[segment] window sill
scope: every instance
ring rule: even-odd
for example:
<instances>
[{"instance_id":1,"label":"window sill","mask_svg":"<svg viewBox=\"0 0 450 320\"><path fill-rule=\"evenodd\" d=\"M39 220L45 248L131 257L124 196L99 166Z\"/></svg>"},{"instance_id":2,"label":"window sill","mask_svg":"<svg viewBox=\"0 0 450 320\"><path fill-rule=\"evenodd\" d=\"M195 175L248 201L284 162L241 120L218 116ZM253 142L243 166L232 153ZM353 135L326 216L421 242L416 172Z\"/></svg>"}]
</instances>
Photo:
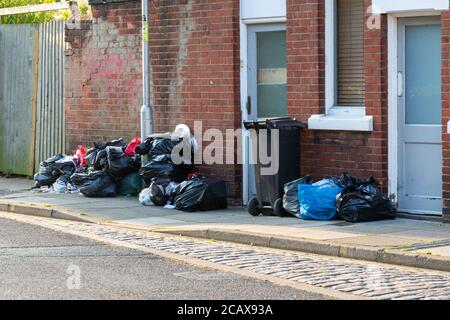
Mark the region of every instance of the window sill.
<instances>
[{"instance_id":1,"label":"window sill","mask_svg":"<svg viewBox=\"0 0 450 320\"><path fill-rule=\"evenodd\" d=\"M309 118L308 123L308 129L313 130L331 130L354 131L360 131L369 132L373 131L373 116L362 116L340 115L326 115L322 114L320 115L313 115Z\"/></svg>"}]
</instances>

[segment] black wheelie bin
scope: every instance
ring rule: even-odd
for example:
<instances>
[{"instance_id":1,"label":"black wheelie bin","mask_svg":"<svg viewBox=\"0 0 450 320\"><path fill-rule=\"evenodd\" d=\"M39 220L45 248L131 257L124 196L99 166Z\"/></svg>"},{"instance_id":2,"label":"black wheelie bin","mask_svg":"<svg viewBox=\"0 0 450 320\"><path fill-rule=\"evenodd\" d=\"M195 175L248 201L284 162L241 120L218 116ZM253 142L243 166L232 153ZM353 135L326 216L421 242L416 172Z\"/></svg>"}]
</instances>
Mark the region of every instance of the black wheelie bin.
<instances>
[{"instance_id":1,"label":"black wheelie bin","mask_svg":"<svg viewBox=\"0 0 450 320\"><path fill-rule=\"evenodd\" d=\"M248 204L248 211L252 216L267 215L287 216L283 208L283 188L286 183L296 180L300 175L301 129L308 127L304 123L291 118L283 117L285 118L272 118L253 121L244 121L244 128L247 130L253 130L254 134L250 134L250 153L260 149L259 142L256 149L252 145L261 139L259 137L262 130L267 130L267 152L269 157L273 158L270 151L272 143L277 143L271 139L271 130L279 130L279 157L278 159L279 169L277 173L269 175L261 175L261 169L270 167L271 164L266 165L261 163L261 159L256 155L252 153L253 160L249 165L253 166L256 183L256 197L251 198Z\"/></svg>"}]
</instances>

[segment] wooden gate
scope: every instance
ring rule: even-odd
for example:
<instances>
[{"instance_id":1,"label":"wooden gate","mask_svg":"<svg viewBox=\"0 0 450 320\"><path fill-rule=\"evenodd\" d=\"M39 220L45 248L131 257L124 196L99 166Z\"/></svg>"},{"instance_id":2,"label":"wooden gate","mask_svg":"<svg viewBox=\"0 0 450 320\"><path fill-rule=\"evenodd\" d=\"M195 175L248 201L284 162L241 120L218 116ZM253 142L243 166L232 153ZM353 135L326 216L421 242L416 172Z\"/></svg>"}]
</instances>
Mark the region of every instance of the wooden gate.
<instances>
[{"instance_id":1,"label":"wooden gate","mask_svg":"<svg viewBox=\"0 0 450 320\"><path fill-rule=\"evenodd\" d=\"M64 22L53 22L39 25L0 25L0 172L11 174L32 175L38 167L40 161L56 153L64 153L64 103L63 94Z\"/></svg>"}]
</instances>

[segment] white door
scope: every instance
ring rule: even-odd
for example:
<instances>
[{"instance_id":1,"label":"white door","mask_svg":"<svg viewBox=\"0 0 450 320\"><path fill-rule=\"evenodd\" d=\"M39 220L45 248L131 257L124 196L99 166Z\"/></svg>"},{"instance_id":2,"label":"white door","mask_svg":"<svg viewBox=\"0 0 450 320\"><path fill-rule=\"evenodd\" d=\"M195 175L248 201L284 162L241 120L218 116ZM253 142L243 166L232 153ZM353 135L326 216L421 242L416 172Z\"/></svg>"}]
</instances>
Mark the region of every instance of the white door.
<instances>
[{"instance_id":1,"label":"white door","mask_svg":"<svg viewBox=\"0 0 450 320\"><path fill-rule=\"evenodd\" d=\"M248 44L247 48L248 74L248 96L246 105L247 119L252 120L267 118L288 116L287 103L287 63L286 40L286 27L282 24L275 25L248 25ZM255 178L252 166L249 166L249 198L253 197L256 193ZM251 152L248 153L250 157Z\"/></svg>"},{"instance_id":2,"label":"white door","mask_svg":"<svg viewBox=\"0 0 450 320\"><path fill-rule=\"evenodd\" d=\"M399 86L398 99L399 156L398 173L398 203L400 211L423 214L442 214L442 139L441 94L441 33L439 17L435 18L409 18L399 19L398 38L398 82Z\"/></svg>"}]
</instances>

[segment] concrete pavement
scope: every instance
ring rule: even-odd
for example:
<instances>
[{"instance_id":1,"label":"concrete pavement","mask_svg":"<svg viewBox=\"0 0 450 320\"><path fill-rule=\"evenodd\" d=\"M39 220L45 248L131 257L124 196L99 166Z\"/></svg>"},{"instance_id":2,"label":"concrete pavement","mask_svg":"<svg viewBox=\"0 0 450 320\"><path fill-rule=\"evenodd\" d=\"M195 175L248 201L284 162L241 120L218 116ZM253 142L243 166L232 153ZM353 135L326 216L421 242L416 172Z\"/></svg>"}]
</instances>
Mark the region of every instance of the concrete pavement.
<instances>
[{"instance_id":1,"label":"concrete pavement","mask_svg":"<svg viewBox=\"0 0 450 320\"><path fill-rule=\"evenodd\" d=\"M7 178L0 176L0 196L3 196L8 194L26 191L30 189L33 185L34 182L30 179L26 178L18 177Z\"/></svg>"},{"instance_id":2,"label":"concrete pavement","mask_svg":"<svg viewBox=\"0 0 450 320\"><path fill-rule=\"evenodd\" d=\"M188 213L156 207L143 207L137 199L124 197L103 199L86 198L78 194L65 194L43 193L36 191L18 191L16 187L14 192L3 191L4 195L0 197L0 210L12 212L64 218L108 224L113 224L138 229L230 241L276 248L294 250L410 266L450 271L450 224L446 223L405 219L356 224L352 224L341 221L304 221L293 218L263 217L252 217L242 208L236 207L221 211ZM13 184L11 179L0 178L0 190L10 190ZM28 180L31 188L32 181Z\"/></svg>"}]
</instances>

